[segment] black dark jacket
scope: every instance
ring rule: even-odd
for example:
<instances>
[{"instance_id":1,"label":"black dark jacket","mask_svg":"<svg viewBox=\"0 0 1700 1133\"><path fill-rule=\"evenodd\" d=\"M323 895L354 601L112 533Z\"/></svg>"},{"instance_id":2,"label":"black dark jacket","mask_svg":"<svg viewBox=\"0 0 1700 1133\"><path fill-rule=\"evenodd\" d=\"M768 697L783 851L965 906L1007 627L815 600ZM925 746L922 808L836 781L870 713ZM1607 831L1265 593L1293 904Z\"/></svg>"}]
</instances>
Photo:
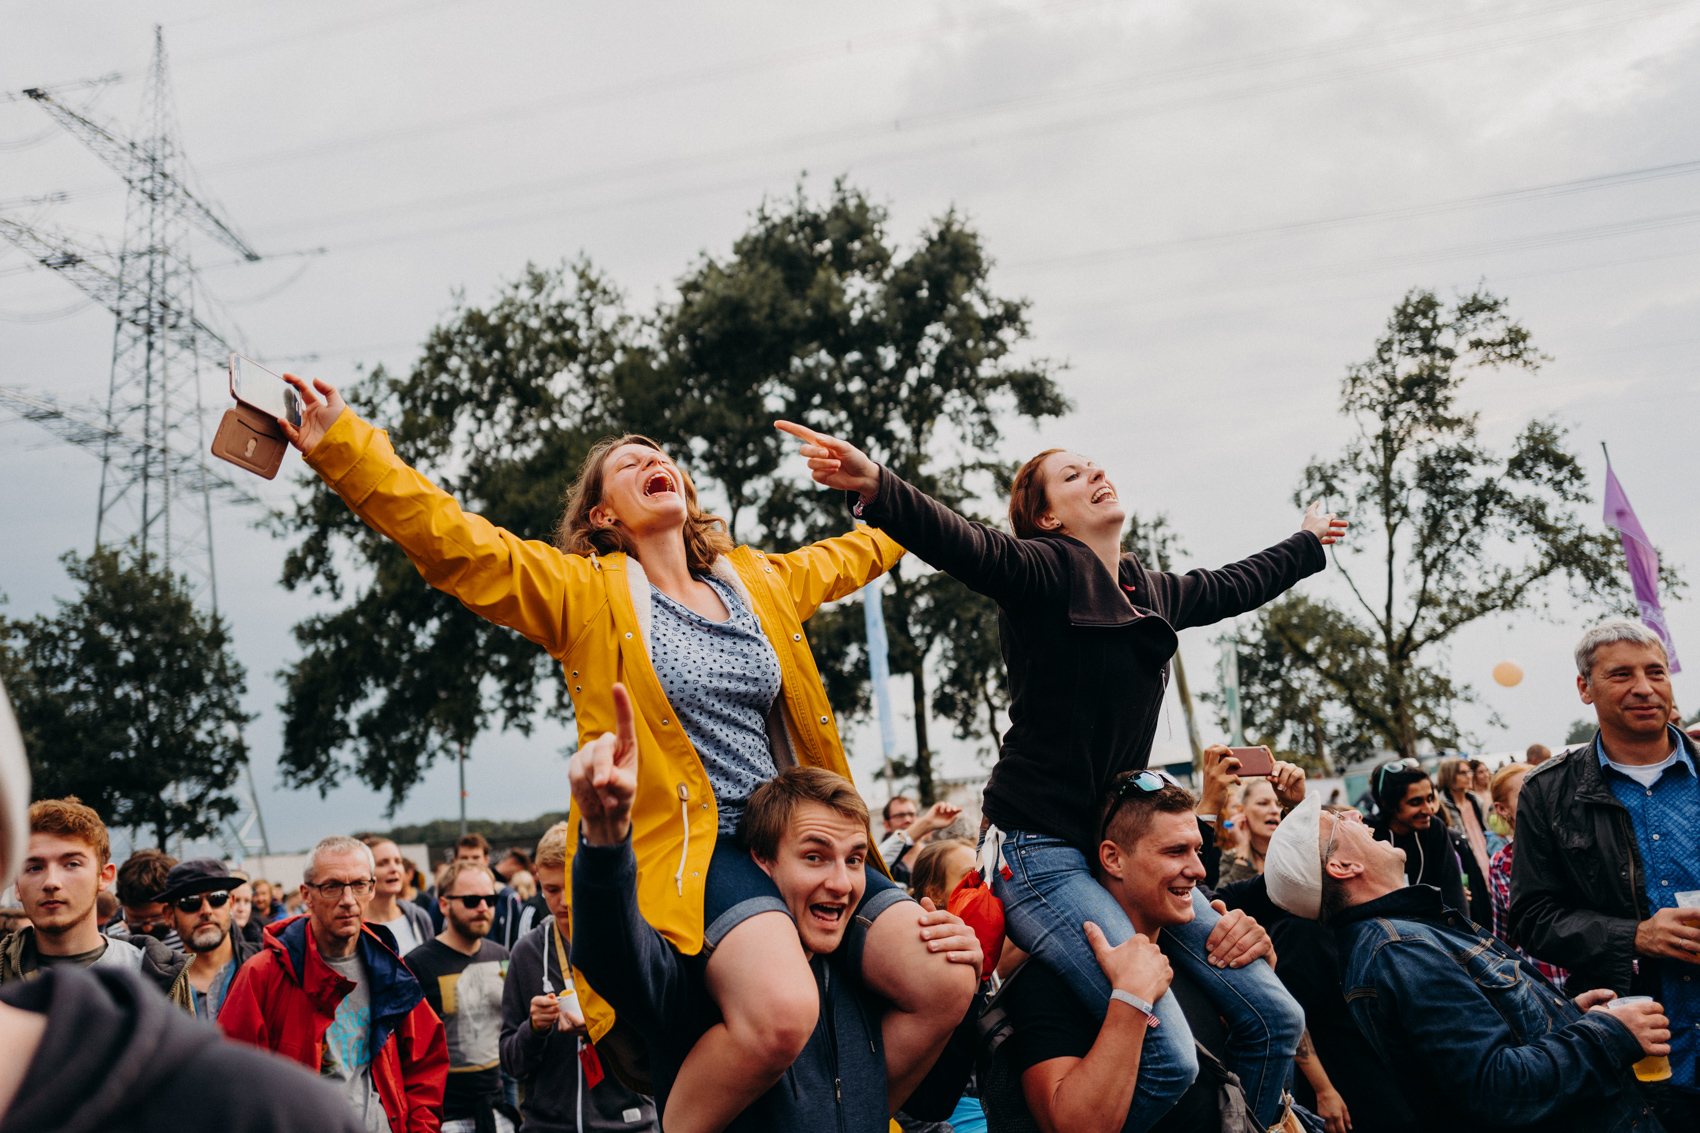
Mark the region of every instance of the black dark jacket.
<instances>
[{"instance_id":1,"label":"black dark jacket","mask_svg":"<svg viewBox=\"0 0 1700 1133\"><path fill-rule=\"evenodd\" d=\"M112 968L81 969L61 966L0 989L0 999L15 1007L47 1015L47 1027L13 1103L0 1119L0 1133L358 1133L364 1132L341 1092L295 1064L245 1044L226 1041L216 1028L183 1014L141 976Z\"/></svg>"},{"instance_id":2,"label":"black dark jacket","mask_svg":"<svg viewBox=\"0 0 1700 1133\"><path fill-rule=\"evenodd\" d=\"M1629 813L1610 791L1593 744L1556 755L1526 774L1517 808L1516 846L1512 869L1510 919L1513 936L1528 954L1569 970L1565 991L1573 995L1596 988L1609 988L1620 994L1662 995L1662 960L1642 957L1636 974L1634 940L1638 923L1651 915L1645 893L1645 875ZM1690 755L1700 760L1695 743L1684 737Z\"/></svg>"},{"instance_id":3,"label":"black dark jacket","mask_svg":"<svg viewBox=\"0 0 1700 1133\"><path fill-rule=\"evenodd\" d=\"M1133 554L1123 554L1117 579L1085 544L1068 536L1021 539L965 519L884 469L878 491L862 515L923 560L998 602L1001 646L1008 677L1011 723L983 797L983 813L1003 829L1043 833L1070 841L1094 859L1097 803L1116 774L1147 766L1179 629L1210 624L1258 608L1327 564L1319 538L1306 531L1219 571L1197 570L1181 575L1147 570Z\"/></svg>"},{"instance_id":4,"label":"black dark jacket","mask_svg":"<svg viewBox=\"0 0 1700 1133\"><path fill-rule=\"evenodd\" d=\"M1385 817L1378 818L1370 827L1378 840L1390 842L1407 854L1406 873L1411 884L1425 884L1438 888L1447 907L1471 916L1471 910L1464 886L1461 859L1448 828L1437 814L1432 818L1428 827L1406 834L1395 835ZM1476 922L1492 929L1491 906L1487 920Z\"/></svg>"}]
</instances>

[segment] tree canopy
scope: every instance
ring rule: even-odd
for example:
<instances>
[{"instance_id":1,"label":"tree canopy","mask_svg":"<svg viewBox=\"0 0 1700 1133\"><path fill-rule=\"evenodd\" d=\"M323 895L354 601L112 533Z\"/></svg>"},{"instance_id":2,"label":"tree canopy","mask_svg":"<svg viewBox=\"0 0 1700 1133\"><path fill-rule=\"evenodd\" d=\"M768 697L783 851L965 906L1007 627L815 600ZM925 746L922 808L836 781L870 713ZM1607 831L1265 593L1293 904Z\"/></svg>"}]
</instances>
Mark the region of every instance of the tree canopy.
<instances>
[{"instance_id":1,"label":"tree canopy","mask_svg":"<svg viewBox=\"0 0 1700 1133\"><path fill-rule=\"evenodd\" d=\"M1025 303L990 290L991 261L967 220L951 211L926 226L906 253L893 244L884 210L841 181L819 202L800 189L790 201L763 204L725 259L704 254L679 280L676 294L640 317L588 263L561 270L529 268L485 307L457 305L404 378L379 368L346 393L355 409L388 429L396 449L471 510L526 537L548 539L559 517L563 490L596 439L625 431L650 435L684 463L737 540L780 551L849 529L846 503L781 469L791 444L772 424L784 416L843 437L952 505L997 492L1009 474L993 457L1007 419L1055 416L1067 408L1050 364L1017 356L1029 334ZM282 579L344 603L295 627L305 655L285 670L285 780L326 789L349 774L400 802L430 764L493 725L527 732L541 715L570 715L557 668L538 648L425 586L401 552L356 519L332 493L305 483L282 532L295 540ZM902 764L925 799L933 794L927 719L936 710L967 737L993 731L1002 693L993 609L955 581L905 562L884 589L892 671L909 674L916 707L916 755ZM861 608L852 600L816 614L808 634L835 710L846 721L866 715L870 695ZM928 671L940 673L938 696L928 696Z\"/></svg>"},{"instance_id":2,"label":"tree canopy","mask_svg":"<svg viewBox=\"0 0 1700 1133\"><path fill-rule=\"evenodd\" d=\"M1479 415L1460 404L1464 382L1485 370L1537 371L1545 359L1502 298L1481 290L1448 301L1416 288L1399 301L1368 359L1350 366L1341 388L1340 410L1354 428L1342 453L1309 464L1293 497L1300 506L1322 499L1325 508L1349 513L1353 526L1333 558L1352 599L1345 604L1293 594L1261 610L1238 655L1246 729L1281 750L1349 758L1387 747L1410 756L1423 744L1446 748L1465 742L1455 710L1477 698L1468 684L1455 680L1441 662L1457 631L1488 618L1522 612L1545 615L1557 585L1580 605L1623 609L1628 594L1615 535L1591 528L1578 514L1593 498L1564 428L1550 418L1526 421L1506 452L1496 452L1479 436Z\"/></svg>"},{"instance_id":3,"label":"tree canopy","mask_svg":"<svg viewBox=\"0 0 1700 1133\"><path fill-rule=\"evenodd\" d=\"M246 673L231 651L227 625L221 616L196 608L186 581L133 554L106 547L83 559L72 552L62 558L81 591L75 601L60 601L57 613L26 620L0 620L0 667L28 750L34 798L76 796L96 810L110 827L149 829L162 847L174 837L210 837L239 804L227 794L249 757L241 729L252 719L240 708Z\"/></svg>"}]
</instances>

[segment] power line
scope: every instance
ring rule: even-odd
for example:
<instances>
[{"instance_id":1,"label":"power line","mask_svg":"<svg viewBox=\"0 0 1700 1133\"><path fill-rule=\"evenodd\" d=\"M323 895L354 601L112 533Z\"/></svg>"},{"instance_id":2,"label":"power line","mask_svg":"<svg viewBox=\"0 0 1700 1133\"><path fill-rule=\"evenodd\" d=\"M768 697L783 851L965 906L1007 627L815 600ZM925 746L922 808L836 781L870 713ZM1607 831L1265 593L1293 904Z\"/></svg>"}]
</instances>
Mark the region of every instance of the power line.
<instances>
[{"instance_id":1,"label":"power line","mask_svg":"<svg viewBox=\"0 0 1700 1133\"><path fill-rule=\"evenodd\" d=\"M899 120L895 131L891 121L810 133L782 141L726 147L680 158L662 158L491 189L478 189L324 215L271 228L280 233L302 227L358 223L422 212L451 211L466 207L488 207L493 201L555 195L563 191L660 176L782 154L795 160L797 151L890 136L907 124L910 130L950 125L943 119L1004 112L1016 104L1006 101ZM1497 40L1478 41L1436 52L1335 71L1311 74L1161 103L1094 112L1075 120L1016 126L991 135L983 134L942 143L930 139L851 159L858 166L936 156L998 140L1078 128L1206 103L1247 98L1484 52L1538 40L1590 31L1693 5L1693 0L1668 2L1626 11L1615 6L1602 18L1590 23ZM508 224L580 209L562 204L544 213L527 213ZM434 234L433 228L411 229L393 238L402 239ZM1600 0L1576 0L1569 8L1597 7ZM1373 42L1367 37L1355 37L1352 50L1359 50ZM389 241L380 236L359 241L361 247ZM1075 97L1099 98L1103 92L1095 87ZM667 199L691 195L691 189L668 194ZM1518 9L1516 19L1529 18L1532 10Z\"/></svg>"}]
</instances>

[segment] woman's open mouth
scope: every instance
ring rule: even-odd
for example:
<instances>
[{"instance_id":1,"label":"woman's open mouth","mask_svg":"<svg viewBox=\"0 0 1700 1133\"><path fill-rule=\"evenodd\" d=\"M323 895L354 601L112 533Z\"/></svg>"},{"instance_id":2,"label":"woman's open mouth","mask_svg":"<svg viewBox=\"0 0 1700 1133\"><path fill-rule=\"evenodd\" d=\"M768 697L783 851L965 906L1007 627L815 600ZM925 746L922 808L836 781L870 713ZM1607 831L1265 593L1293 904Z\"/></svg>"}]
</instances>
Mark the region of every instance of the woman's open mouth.
<instances>
[{"instance_id":1,"label":"woman's open mouth","mask_svg":"<svg viewBox=\"0 0 1700 1133\"><path fill-rule=\"evenodd\" d=\"M670 475L663 471L658 470L650 475L644 485L644 496L651 497L668 493L676 493L677 490Z\"/></svg>"},{"instance_id":2,"label":"woman's open mouth","mask_svg":"<svg viewBox=\"0 0 1700 1133\"><path fill-rule=\"evenodd\" d=\"M1103 485L1092 494L1091 503L1096 504L1109 500L1116 500L1115 490L1111 486Z\"/></svg>"}]
</instances>

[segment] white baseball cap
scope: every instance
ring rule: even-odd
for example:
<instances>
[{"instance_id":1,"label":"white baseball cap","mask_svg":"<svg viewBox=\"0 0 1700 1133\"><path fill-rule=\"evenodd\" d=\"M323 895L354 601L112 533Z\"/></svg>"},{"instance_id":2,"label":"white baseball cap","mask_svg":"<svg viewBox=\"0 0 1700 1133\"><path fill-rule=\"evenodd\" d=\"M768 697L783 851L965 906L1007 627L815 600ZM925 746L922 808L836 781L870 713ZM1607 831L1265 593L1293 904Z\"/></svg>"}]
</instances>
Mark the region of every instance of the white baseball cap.
<instances>
[{"instance_id":1,"label":"white baseball cap","mask_svg":"<svg viewBox=\"0 0 1700 1133\"><path fill-rule=\"evenodd\" d=\"M28 812L30 792L30 779L23 741L2 682L0 682L0 890L11 884L21 866L28 844Z\"/></svg>"},{"instance_id":2,"label":"white baseball cap","mask_svg":"<svg viewBox=\"0 0 1700 1133\"><path fill-rule=\"evenodd\" d=\"M1275 904L1288 912L1311 919L1319 917L1322 882L1322 868L1319 834L1322 806L1319 793L1312 792L1282 820L1271 837L1265 857L1265 879L1268 895Z\"/></svg>"}]
</instances>

